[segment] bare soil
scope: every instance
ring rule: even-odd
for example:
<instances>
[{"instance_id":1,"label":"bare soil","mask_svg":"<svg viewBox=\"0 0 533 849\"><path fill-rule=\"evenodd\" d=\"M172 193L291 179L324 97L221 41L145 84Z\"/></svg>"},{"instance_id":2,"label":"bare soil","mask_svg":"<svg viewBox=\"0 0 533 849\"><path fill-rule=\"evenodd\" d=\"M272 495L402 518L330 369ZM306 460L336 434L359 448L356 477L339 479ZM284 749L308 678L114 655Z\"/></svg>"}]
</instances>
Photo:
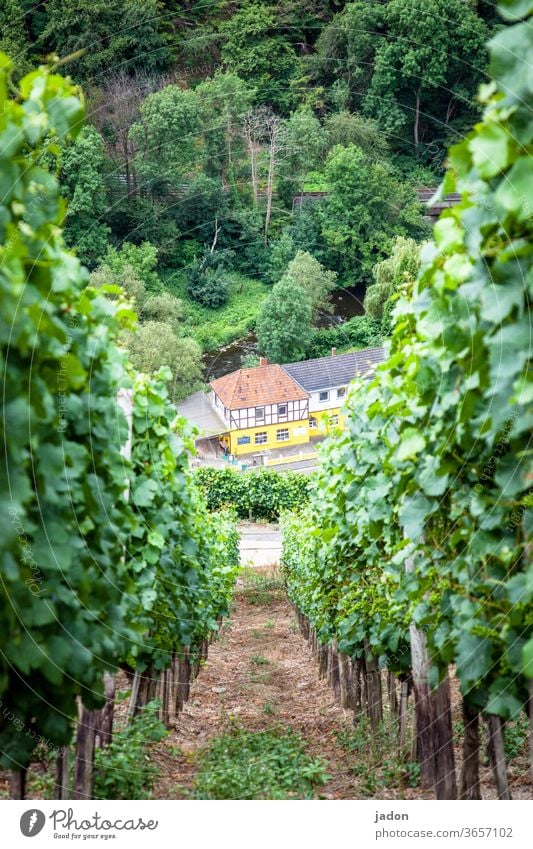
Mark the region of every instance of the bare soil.
<instances>
[{"instance_id":1,"label":"bare soil","mask_svg":"<svg viewBox=\"0 0 533 849\"><path fill-rule=\"evenodd\" d=\"M315 659L299 631L291 605L281 589L253 593L239 581L230 622L226 623L218 640L211 645L208 660L193 685L190 699L178 720L178 727L152 752L160 768L160 777L154 790L154 798L175 799L190 797L193 792L198 753L215 737L227 731L236 721L249 731L261 731L278 724L299 731L308 743L309 753L325 760L331 779L319 791L319 797L326 799L346 799L369 798L368 787L355 760L358 756L341 748L338 736L354 727L352 713L339 705L326 681L319 679ZM513 798L531 798L531 783L525 759L513 762L509 774ZM433 798L432 794L407 786L390 786L380 780L374 796L381 799ZM486 764L481 770L483 799L496 798L490 770ZM453 681L454 720L460 719L460 699L457 683ZM461 753L458 748L456 758L459 773ZM394 752L386 754L394 760ZM260 570L266 575L272 570Z\"/></svg>"}]
</instances>

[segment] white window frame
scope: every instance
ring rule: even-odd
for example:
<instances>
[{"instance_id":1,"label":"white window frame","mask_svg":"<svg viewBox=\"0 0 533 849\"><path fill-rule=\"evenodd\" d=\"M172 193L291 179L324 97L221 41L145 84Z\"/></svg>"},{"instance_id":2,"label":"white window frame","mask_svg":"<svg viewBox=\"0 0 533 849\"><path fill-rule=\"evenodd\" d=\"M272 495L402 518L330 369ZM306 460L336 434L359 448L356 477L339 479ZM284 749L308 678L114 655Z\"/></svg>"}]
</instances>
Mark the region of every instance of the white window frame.
<instances>
[{"instance_id":1,"label":"white window frame","mask_svg":"<svg viewBox=\"0 0 533 849\"><path fill-rule=\"evenodd\" d=\"M282 416L284 417L288 415L288 404L286 403L281 403L283 404L278 404L278 416ZM284 412L282 412L282 409L284 409Z\"/></svg>"},{"instance_id":2,"label":"white window frame","mask_svg":"<svg viewBox=\"0 0 533 849\"><path fill-rule=\"evenodd\" d=\"M337 389L337 398L344 398L346 394L346 388L344 387L342 387Z\"/></svg>"},{"instance_id":3,"label":"white window frame","mask_svg":"<svg viewBox=\"0 0 533 849\"><path fill-rule=\"evenodd\" d=\"M339 417L337 413L329 417L329 424L330 426L334 426L338 425L339 421Z\"/></svg>"},{"instance_id":4,"label":"white window frame","mask_svg":"<svg viewBox=\"0 0 533 849\"><path fill-rule=\"evenodd\" d=\"M262 445L267 444L268 440L268 435L267 431L263 431L259 432L254 433L254 444L257 445ZM261 439L258 438L261 437Z\"/></svg>"},{"instance_id":5,"label":"white window frame","mask_svg":"<svg viewBox=\"0 0 533 849\"><path fill-rule=\"evenodd\" d=\"M318 399L320 403L324 402L329 401L330 395L330 394L329 390L324 390L319 392ZM326 397L321 397L324 396Z\"/></svg>"},{"instance_id":6,"label":"white window frame","mask_svg":"<svg viewBox=\"0 0 533 849\"><path fill-rule=\"evenodd\" d=\"M318 425L318 422L316 418L317 417L311 416L309 418L309 427L312 431L313 430L317 429Z\"/></svg>"},{"instance_id":7,"label":"white window frame","mask_svg":"<svg viewBox=\"0 0 533 849\"><path fill-rule=\"evenodd\" d=\"M290 437L290 433L288 428L281 428L276 431L276 441L279 442L284 442L289 441ZM280 435L283 434L283 436Z\"/></svg>"},{"instance_id":8,"label":"white window frame","mask_svg":"<svg viewBox=\"0 0 533 849\"><path fill-rule=\"evenodd\" d=\"M264 421L265 419L265 408L264 406L260 406L255 408L255 417L256 421Z\"/></svg>"}]
</instances>

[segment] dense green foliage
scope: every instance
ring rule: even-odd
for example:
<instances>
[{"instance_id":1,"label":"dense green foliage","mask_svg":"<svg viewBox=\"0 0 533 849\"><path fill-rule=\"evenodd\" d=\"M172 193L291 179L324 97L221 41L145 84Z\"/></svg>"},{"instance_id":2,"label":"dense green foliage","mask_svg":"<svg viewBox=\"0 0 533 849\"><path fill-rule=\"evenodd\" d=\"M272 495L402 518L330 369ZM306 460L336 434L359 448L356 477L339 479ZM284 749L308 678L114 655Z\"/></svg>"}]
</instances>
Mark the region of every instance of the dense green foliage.
<instances>
[{"instance_id":1,"label":"dense green foliage","mask_svg":"<svg viewBox=\"0 0 533 849\"><path fill-rule=\"evenodd\" d=\"M124 469L120 448L126 437L125 422L115 404L120 385L127 385L124 357L115 344L119 331L132 320L130 308L119 300L110 304L99 292L85 288L87 274L64 248L58 227L64 212L57 179L36 164L46 138L76 136L84 112L76 91L56 75L30 74L21 81L21 102L8 99L6 81L7 58L0 56L0 115L2 191L4 205L0 207L0 283L2 299L0 366L2 374L2 552L0 697L5 711L11 711L25 733L18 733L11 722L3 718L0 737L3 762L26 762L39 737L58 743L68 742L76 695L81 693L89 706L99 699L103 669L116 663L132 633L127 598L134 585L122 559L123 542L131 530L131 515L124 505Z\"/></svg>"},{"instance_id":2,"label":"dense green foliage","mask_svg":"<svg viewBox=\"0 0 533 849\"><path fill-rule=\"evenodd\" d=\"M164 387L168 376L163 370L154 380L139 375L134 385L132 456L133 483L130 498L137 523L130 539L126 558L135 580L135 621L143 626L143 639L132 651L136 666L164 669L169 665L173 651L198 643L210 632L217 629L216 620L226 614L238 562L238 538L229 516L208 514L190 478L188 457L193 448L192 436L185 421L177 419Z\"/></svg>"},{"instance_id":3,"label":"dense green foliage","mask_svg":"<svg viewBox=\"0 0 533 849\"><path fill-rule=\"evenodd\" d=\"M347 147L334 147L326 162L325 173L330 192L320 209L322 232L328 252L343 278L351 283L364 282L369 278L374 264L387 256L392 246L393 237L399 235L421 236L424 232L417 200L412 188L403 184L388 163L371 161L355 144Z\"/></svg>"},{"instance_id":4,"label":"dense green foliage","mask_svg":"<svg viewBox=\"0 0 533 849\"><path fill-rule=\"evenodd\" d=\"M94 776L94 799L149 799L155 781L160 771L149 755L150 747L166 737L168 732L157 716L158 702L149 702L138 715L134 717L123 728L115 729L110 743L104 747L95 749Z\"/></svg>"},{"instance_id":5,"label":"dense green foliage","mask_svg":"<svg viewBox=\"0 0 533 849\"><path fill-rule=\"evenodd\" d=\"M382 329L381 322L366 316L356 316L351 319L334 327L320 330L314 335L307 350L307 357L312 358L329 356L332 348L336 348L339 352L344 350L369 348L379 346L382 342Z\"/></svg>"},{"instance_id":6,"label":"dense green foliage","mask_svg":"<svg viewBox=\"0 0 533 849\"><path fill-rule=\"evenodd\" d=\"M314 315L328 311L327 290L333 281L342 286L371 285L374 265L388 258L398 236L420 241L428 234L414 187L438 184L447 142L460 136L480 112L474 95L486 65L486 34L499 26L489 4L442 0L329 2L252 0L177 4L172 0L111 0L86 10L73 0L34 5L22 0L9 0L0 19L4 43L17 54L17 74L49 52L66 60L69 72L86 86L92 124L58 156L63 194L70 204L64 237L91 269L103 263L107 240L117 249L124 243L153 246L161 283L178 278L187 324L177 335L198 340L205 351L253 331L262 301L261 284L278 283L300 251L323 267L322 280L327 283L319 304L310 291ZM225 311L237 275L250 281L250 302L241 318ZM163 328L160 335L158 365L169 364L174 372L178 342ZM269 340L275 358L299 359L305 350L290 350ZM179 396L196 388L197 372L178 376ZM278 313L270 322L274 338L283 332L284 316ZM312 189L327 193L309 204L301 194ZM148 346L157 331L141 331ZM138 363L147 361L146 352L135 352Z\"/></svg>"},{"instance_id":7,"label":"dense green foliage","mask_svg":"<svg viewBox=\"0 0 533 849\"><path fill-rule=\"evenodd\" d=\"M80 260L90 268L94 267L107 251L110 229L104 222L107 209L103 172L104 166L104 147L103 140L94 127L85 126L72 143L67 145L61 156L61 169L60 178L62 195L67 199L64 235L67 245L74 248Z\"/></svg>"},{"instance_id":8,"label":"dense green foliage","mask_svg":"<svg viewBox=\"0 0 533 849\"><path fill-rule=\"evenodd\" d=\"M279 363L302 360L313 335L312 324L312 304L307 292L294 282L292 278L287 276L273 287L272 292L262 305L256 326L259 350L272 362Z\"/></svg>"},{"instance_id":9,"label":"dense green foliage","mask_svg":"<svg viewBox=\"0 0 533 849\"><path fill-rule=\"evenodd\" d=\"M369 286L366 292L364 304L365 313L372 318L381 319L383 336L389 336L391 328L390 323L392 310L398 295L402 288L411 286L418 272L420 265L420 246L413 240L398 236L394 241L390 256L375 265L373 272L374 283Z\"/></svg>"},{"instance_id":10,"label":"dense green foliage","mask_svg":"<svg viewBox=\"0 0 533 849\"><path fill-rule=\"evenodd\" d=\"M409 670L409 626L412 621L425 633L433 665L433 684L450 664L455 664L463 695L473 708L506 718L515 717L528 701L528 679L533 676L532 534L531 363L532 236L530 207L526 201L533 178L533 167L528 151L533 139L530 118L533 97L524 72L533 41L530 23L522 22L499 32L490 43L491 69L495 82L481 89L485 116L464 141L450 149L444 191L459 190L464 200L441 216L434 230L434 241L423 250L421 269L413 290L397 304L389 359L370 384L355 386L349 397L347 431L327 445L310 508L303 514L284 517L284 560L290 595L316 626L323 641L338 638L340 649L351 654L360 653L365 640L392 672ZM507 3L509 13L526 14L526 4Z\"/></svg>"},{"instance_id":11,"label":"dense green foliage","mask_svg":"<svg viewBox=\"0 0 533 849\"><path fill-rule=\"evenodd\" d=\"M287 728L275 728L264 731L252 732L236 727L229 732L213 740L200 756L199 763L200 768L195 780L195 799L313 799L315 789L329 779L324 761L311 757L306 751L306 744L300 734Z\"/></svg>"},{"instance_id":12,"label":"dense green foliage","mask_svg":"<svg viewBox=\"0 0 533 849\"><path fill-rule=\"evenodd\" d=\"M41 738L53 746L69 743L79 695L88 708L102 704L103 673L136 656L141 645L158 662L162 651L203 639L217 627L216 620L226 609L237 557L237 538L229 516L209 517L200 496L185 472L187 444L162 386L147 379L133 376L135 398L133 458L126 457L128 426L120 400L132 385L132 371L119 344L122 333L133 331L135 315L118 287L88 287L88 273L64 246L61 229L65 209L57 178L38 163L74 141L84 116L79 91L54 73L39 70L22 78L17 100L7 95L8 58L0 54L0 151L4 205L0 207L0 284L3 305L0 327L0 365L2 373L2 465L1 634L0 698L3 708L0 724L1 763L17 768L25 766ZM170 582L176 607L169 613L166 593ZM129 252L132 263L146 253L137 248ZM177 609L186 610L187 622L175 619ZM158 573L150 573L157 552ZM150 510L149 525L142 512Z\"/></svg>"},{"instance_id":13,"label":"dense green foliage","mask_svg":"<svg viewBox=\"0 0 533 849\"><path fill-rule=\"evenodd\" d=\"M204 496L210 510L219 510L225 507L231 508L242 518L248 518L276 520L282 511L298 509L308 500L309 482L308 476L289 471L279 472L267 469L241 473L231 468L219 469L205 467L196 470L193 476Z\"/></svg>"}]
</instances>

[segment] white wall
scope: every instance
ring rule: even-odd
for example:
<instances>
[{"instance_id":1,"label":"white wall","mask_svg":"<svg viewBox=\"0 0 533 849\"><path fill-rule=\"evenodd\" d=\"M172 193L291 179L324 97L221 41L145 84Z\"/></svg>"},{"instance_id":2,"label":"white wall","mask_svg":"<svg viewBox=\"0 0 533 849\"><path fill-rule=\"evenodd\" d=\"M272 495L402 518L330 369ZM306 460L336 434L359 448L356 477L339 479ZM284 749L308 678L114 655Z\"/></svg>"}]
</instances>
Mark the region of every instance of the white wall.
<instances>
[{"instance_id":1,"label":"white wall","mask_svg":"<svg viewBox=\"0 0 533 849\"><path fill-rule=\"evenodd\" d=\"M319 391L311 393L310 404L310 413L325 411L341 407L344 405L346 399L347 387L333 387L328 389L329 397L327 401L319 401ZM339 398L337 396L337 390L340 388L345 388L346 391L343 397Z\"/></svg>"}]
</instances>

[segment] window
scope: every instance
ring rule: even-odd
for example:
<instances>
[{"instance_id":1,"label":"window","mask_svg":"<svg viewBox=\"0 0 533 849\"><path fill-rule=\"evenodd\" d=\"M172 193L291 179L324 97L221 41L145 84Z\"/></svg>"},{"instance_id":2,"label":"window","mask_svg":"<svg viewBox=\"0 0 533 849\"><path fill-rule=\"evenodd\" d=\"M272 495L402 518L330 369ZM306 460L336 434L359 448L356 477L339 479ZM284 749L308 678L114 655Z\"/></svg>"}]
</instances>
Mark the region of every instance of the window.
<instances>
[{"instance_id":1,"label":"window","mask_svg":"<svg viewBox=\"0 0 533 849\"><path fill-rule=\"evenodd\" d=\"M287 404L279 404L278 407L278 415L281 416L286 416L287 414Z\"/></svg>"},{"instance_id":2,"label":"window","mask_svg":"<svg viewBox=\"0 0 533 849\"><path fill-rule=\"evenodd\" d=\"M267 443L268 439L267 432L256 432L255 435L255 444L258 445Z\"/></svg>"},{"instance_id":3,"label":"window","mask_svg":"<svg viewBox=\"0 0 533 849\"><path fill-rule=\"evenodd\" d=\"M284 428L282 429L278 429L276 433L276 439L278 442L282 442L290 440L289 439L289 432L288 428Z\"/></svg>"},{"instance_id":4,"label":"window","mask_svg":"<svg viewBox=\"0 0 533 849\"><path fill-rule=\"evenodd\" d=\"M256 407L255 410L255 415L256 421L263 421L265 417L265 408L263 407Z\"/></svg>"},{"instance_id":5,"label":"window","mask_svg":"<svg viewBox=\"0 0 533 849\"><path fill-rule=\"evenodd\" d=\"M237 442L238 445L243 445L250 444L251 440L249 436L241 436L243 437L238 437Z\"/></svg>"},{"instance_id":6,"label":"window","mask_svg":"<svg viewBox=\"0 0 533 849\"><path fill-rule=\"evenodd\" d=\"M319 401L321 402L328 401L329 399L329 391L321 391L319 394Z\"/></svg>"},{"instance_id":7,"label":"window","mask_svg":"<svg viewBox=\"0 0 533 849\"><path fill-rule=\"evenodd\" d=\"M334 426L338 424L339 420L339 416L338 415L334 415L329 418L329 424L332 426Z\"/></svg>"},{"instance_id":8,"label":"window","mask_svg":"<svg viewBox=\"0 0 533 849\"><path fill-rule=\"evenodd\" d=\"M346 393L346 388L344 387L340 387L342 388L337 389L337 398L344 398Z\"/></svg>"},{"instance_id":9,"label":"window","mask_svg":"<svg viewBox=\"0 0 533 849\"><path fill-rule=\"evenodd\" d=\"M318 425L316 417L310 416L309 421L309 428L312 429L316 429Z\"/></svg>"}]
</instances>

